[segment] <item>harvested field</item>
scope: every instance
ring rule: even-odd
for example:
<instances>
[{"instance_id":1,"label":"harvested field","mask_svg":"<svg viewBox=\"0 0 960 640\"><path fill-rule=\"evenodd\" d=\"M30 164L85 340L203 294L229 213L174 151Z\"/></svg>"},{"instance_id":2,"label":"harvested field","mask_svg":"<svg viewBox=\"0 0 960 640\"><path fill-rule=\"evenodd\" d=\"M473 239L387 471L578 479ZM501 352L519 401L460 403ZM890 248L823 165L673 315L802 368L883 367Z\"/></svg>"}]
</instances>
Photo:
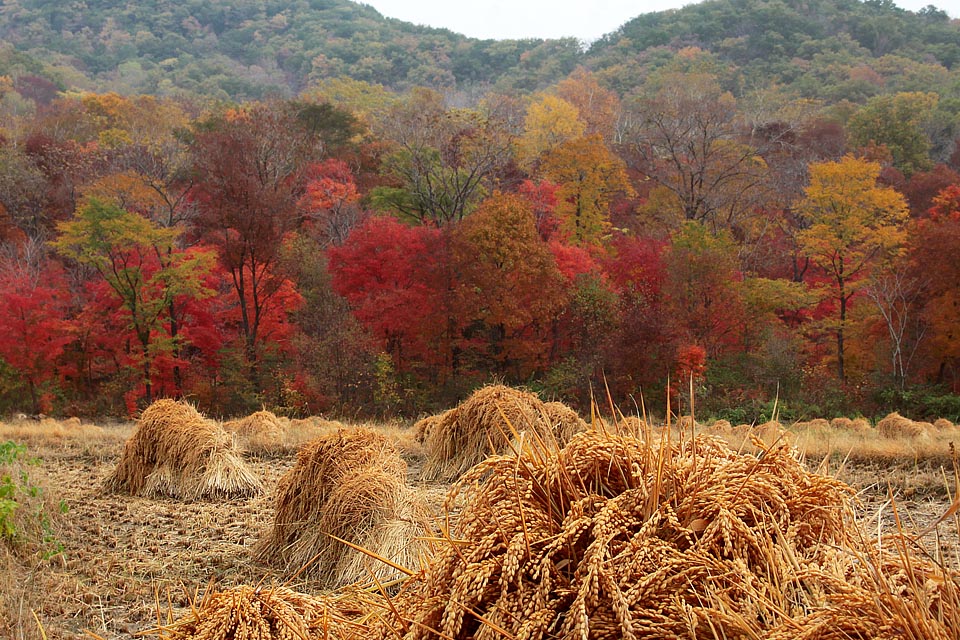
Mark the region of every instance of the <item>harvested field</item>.
<instances>
[{"instance_id":1,"label":"harvested field","mask_svg":"<svg viewBox=\"0 0 960 640\"><path fill-rule=\"evenodd\" d=\"M48 638L123 638L164 625L170 638L197 638L188 621L197 619L188 603L206 603L222 612L225 600L215 595L227 591L238 604L254 597L247 588L288 597L272 586L282 584L290 590L319 600L327 612L351 623L334 631L332 621L330 637L353 638L356 611L351 612L349 601L322 595L322 586L312 577L300 575L287 584L283 572L252 560L252 549L273 524L275 487L296 462L293 454L249 459L251 472L262 480L267 490L258 496L217 501L184 502L162 497L153 499L101 492L101 484L117 463L134 425L61 427L34 424L0 425L0 441L13 438L28 445L31 454L43 459L28 470L53 506L63 501L66 512L53 519L53 532L64 552L50 559L0 552L0 637L34 640L43 638L30 611L35 611ZM957 532L960 527L953 517L937 524L950 505L944 479L950 477L951 459L946 440L907 443L881 438L875 430L831 442L834 448L825 455L807 454L808 463L852 484L863 507L858 517L873 541L881 530L885 541L896 531L894 510L905 527L927 532L914 546L960 568ZM407 477L437 508L447 485L419 480L424 457L413 445L413 429L381 428L391 442L403 440L400 450L408 466ZM526 566L530 559L522 554L515 557L518 569ZM848 631L834 616L839 639ZM847 446L860 446L865 455L852 455ZM754 453L747 438L736 445ZM367 613L385 610L366 602ZM358 636L368 640L378 637L365 630ZM516 576L521 583L531 575L520 571ZM799 447L805 434L795 433ZM849 606L868 606L852 599Z\"/></svg>"}]
</instances>

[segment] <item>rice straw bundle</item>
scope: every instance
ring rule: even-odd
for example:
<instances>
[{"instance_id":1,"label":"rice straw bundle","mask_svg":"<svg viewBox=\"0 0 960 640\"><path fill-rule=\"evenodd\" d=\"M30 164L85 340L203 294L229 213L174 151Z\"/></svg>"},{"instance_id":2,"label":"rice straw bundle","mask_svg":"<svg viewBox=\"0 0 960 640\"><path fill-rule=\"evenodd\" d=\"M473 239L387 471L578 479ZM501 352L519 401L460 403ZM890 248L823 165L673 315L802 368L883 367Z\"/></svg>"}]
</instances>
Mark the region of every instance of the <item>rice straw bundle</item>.
<instances>
[{"instance_id":1,"label":"rice straw bundle","mask_svg":"<svg viewBox=\"0 0 960 640\"><path fill-rule=\"evenodd\" d=\"M902 416L897 412L893 412L881 419L877 424L877 430L880 436L891 438L915 438L920 437L926 434L926 430L923 424L909 419Z\"/></svg>"},{"instance_id":2,"label":"rice straw bundle","mask_svg":"<svg viewBox=\"0 0 960 640\"><path fill-rule=\"evenodd\" d=\"M371 573L383 585L404 576L393 564L416 572L431 553L431 545L422 539L430 533L430 514L424 501L415 489L373 469L353 476L330 495L316 529L324 534L325 539L315 541L314 552L319 554L317 574L330 576L323 581L334 587L369 581ZM337 538L372 552L389 561L392 565L380 561L341 542Z\"/></svg>"},{"instance_id":3,"label":"rice straw bundle","mask_svg":"<svg viewBox=\"0 0 960 640\"><path fill-rule=\"evenodd\" d=\"M417 421L414 425L414 436L416 443L423 444L429 439L431 434L436 427L443 424L450 412L455 410L449 410L440 414L427 416Z\"/></svg>"},{"instance_id":4,"label":"rice straw bundle","mask_svg":"<svg viewBox=\"0 0 960 640\"><path fill-rule=\"evenodd\" d=\"M830 421L822 418L817 418L807 421L799 421L793 424L793 429L798 431L815 432L828 432L832 427Z\"/></svg>"},{"instance_id":5,"label":"rice straw bundle","mask_svg":"<svg viewBox=\"0 0 960 640\"><path fill-rule=\"evenodd\" d=\"M853 419L845 417L836 417L830 421L831 427L836 430L861 434L867 433L873 429L870 423L866 418L860 417Z\"/></svg>"},{"instance_id":6,"label":"rice straw bundle","mask_svg":"<svg viewBox=\"0 0 960 640\"><path fill-rule=\"evenodd\" d=\"M833 418L830 422L830 426L834 429L838 431L853 431L853 420L847 417L842 416Z\"/></svg>"},{"instance_id":7,"label":"rice straw bundle","mask_svg":"<svg viewBox=\"0 0 960 640\"><path fill-rule=\"evenodd\" d=\"M270 411L263 410L254 413L244 418L223 423L224 429L236 435L243 448L254 453L268 453L275 452L283 448L284 443L285 429L279 418Z\"/></svg>"},{"instance_id":8,"label":"rice straw bundle","mask_svg":"<svg viewBox=\"0 0 960 640\"><path fill-rule=\"evenodd\" d=\"M350 593L333 596L312 596L296 592L282 586L264 587L240 586L222 591L209 590L186 618L156 631L161 640L366 640L365 612L369 607Z\"/></svg>"},{"instance_id":9,"label":"rice straw bundle","mask_svg":"<svg viewBox=\"0 0 960 640\"><path fill-rule=\"evenodd\" d=\"M550 426L558 444L562 445L570 441L575 434L587 430L588 426L578 413L562 402L553 401L544 403L543 408L544 418Z\"/></svg>"},{"instance_id":10,"label":"rice straw bundle","mask_svg":"<svg viewBox=\"0 0 960 640\"><path fill-rule=\"evenodd\" d=\"M254 554L260 560L291 573L306 567L306 575L317 578L324 585L333 587L351 583L369 576L366 566L370 564L380 580L394 579L398 572L385 563L372 562L369 556L341 542L339 538L375 553L401 566L412 559L417 561L413 568L419 567L419 557L426 545L415 539L428 531L427 510L416 493L405 484L406 464L384 436L369 429L357 428L328 434L303 447L298 453L296 464L281 479L278 486L274 526L257 544Z\"/></svg>"},{"instance_id":11,"label":"rice straw bundle","mask_svg":"<svg viewBox=\"0 0 960 640\"><path fill-rule=\"evenodd\" d=\"M957 426L953 424L950 420L944 418L940 418L934 421L933 426L935 432L941 434L953 433L957 430Z\"/></svg>"},{"instance_id":12,"label":"rice straw bundle","mask_svg":"<svg viewBox=\"0 0 960 640\"><path fill-rule=\"evenodd\" d=\"M768 421L752 429L752 433L762 441L768 445L786 440L789 434L778 421Z\"/></svg>"},{"instance_id":13,"label":"rice straw bundle","mask_svg":"<svg viewBox=\"0 0 960 640\"><path fill-rule=\"evenodd\" d=\"M164 399L155 402L142 413L136 430L126 443L122 456L115 469L105 480L105 490L147 496L165 496L188 499L252 496L262 489L260 480L249 470L234 447L232 437L215 422L206 419L191 406L172 400Z\"/></svg>"},{"instance_id":14,"label":"rice straw bundle","mask_svg":"<svg viewBox=\"0 0 960 640\"><path fill-rule=\"evenodd\" d=\"M619 419L615 425L611 426L604 423L603 427L606 431L616 433L622 435L629 435L635 437L641 437L644 433L650 429L650 425L647 425L642 418L632 415L628 415Z\"/></svg>"},{"instance_id":15,"label":"rice straw bundle","mask_svg":"<svg viewBox=\"0 0 960 640\"><path fill-rule=\"evenodd\" d=\"M739 455L706 436L670 445L649 446L639 440L590 431L577 435L563 451L491 458L469 472L448 498L462 503L459 526L423 573L408 582L392 604L400 617L384 624L394 630L403 626L405 639L442 638L761 638L821 640L847 638L955 638L949 624L960 619L957 584L922 557L905 562L870 551L855 528L849 502L854 491L837 480L807 472L786 445L762 449L759 455Z\"/></svg>"},{"instance_id":16,"label":"rice straw bundle","mask_svg":"<svg viewBox=\"0 0 960 640\"><path fill-rule=\"evenodd\" d=\"M453 480L490 455L508 450L514 435L524 431L533 431L533 436L525 439L528 444L554 446L555 440L552 428L545 418L544 404L535 394L501 385L489 385L476 391L459 406L443 414L441 419L431 425L423 443L427 454L422 474L425 480Z\"/></svg>"},{"instance_id":17,"label":"rice straw bundle","mask_svg":"<svg viewBox=\"0 0 960 640\"><path fill-rule=\"evenodd\" d=\"M718 419L711 424L708 429L707 432L714 435L730 435L733 431L733 426L728 420L722 419Z\"/></svg>"}]
</instances>

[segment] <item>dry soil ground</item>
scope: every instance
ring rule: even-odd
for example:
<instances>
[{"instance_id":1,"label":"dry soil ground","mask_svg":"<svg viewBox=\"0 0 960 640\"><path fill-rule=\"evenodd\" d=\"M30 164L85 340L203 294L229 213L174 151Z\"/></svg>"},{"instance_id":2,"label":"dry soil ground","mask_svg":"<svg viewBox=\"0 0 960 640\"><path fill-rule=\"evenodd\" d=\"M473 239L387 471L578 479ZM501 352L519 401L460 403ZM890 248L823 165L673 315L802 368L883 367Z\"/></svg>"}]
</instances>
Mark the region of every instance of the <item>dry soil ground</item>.
<instances>
[{"instance_id":1,"label":"dry soil ground","mask_svg":"<svg viewBox=\"0 0 960 640\"><path fill-rule=\"evenodd\" d=\"M53 523L53 530L64 551L51 559L0 557L0 587L5 611L0 611L0 638L42 638L34 613L49 638L126 638L150 629L170 615L182 615L195 593L213 583L224 586L270 582L281 578L250 559L250 548L270 523L273 515L272 492L278 479L294 463L294 451L268 458L250 458L251 465L264 480L268 491L254 499L189 503L104 494L100 485L119 457L132 425L119 425L88 433L82 428L44 433L28 426L22 431L0 430L0 441L13 437L28 445L32 454L42 458L42 463L30 470L54 502L62 501L67 511ZM934 529L917 543L932 554L941 554L948 566L960 567L957 533L960 524L952 517L933 527L949 507L953 473L939 462L914 461L913 465L850 464L830 470L861 490L865 531L880 536L895 526L895 512L907 527ZM420 454L406 433L395 430L415 476ZM296 588L309 592L311 584L295 583ZM434 503L441 492L433 487Z\"/></svg>"}]
</instances>

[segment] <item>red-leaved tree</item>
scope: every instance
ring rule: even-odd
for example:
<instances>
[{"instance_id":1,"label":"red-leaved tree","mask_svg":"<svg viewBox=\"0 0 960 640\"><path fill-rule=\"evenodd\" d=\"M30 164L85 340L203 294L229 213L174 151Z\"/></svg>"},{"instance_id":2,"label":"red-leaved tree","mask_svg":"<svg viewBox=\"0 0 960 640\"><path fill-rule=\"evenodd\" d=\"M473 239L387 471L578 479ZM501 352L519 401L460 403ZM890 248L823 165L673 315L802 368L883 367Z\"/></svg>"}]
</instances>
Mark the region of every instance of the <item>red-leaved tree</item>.
<instances>
[{"instance_id":1,"label":"red-leaved tree","mask_svg":"<svg viewBox=\"0 0 960 640\"><path fill-rule=\"evenodd\" d=\"M65 304L64 295L66 287L56 263L48 263L44 269L39 271L6 259L0 269L0 297L4 302L0 307L0 357L15 370L27 387L33 413L51 412L51 394L43 392L45 385L57 376L57 362L65 347L71 340L70 323L64 319Z\"/></svg>"}]
</instances>

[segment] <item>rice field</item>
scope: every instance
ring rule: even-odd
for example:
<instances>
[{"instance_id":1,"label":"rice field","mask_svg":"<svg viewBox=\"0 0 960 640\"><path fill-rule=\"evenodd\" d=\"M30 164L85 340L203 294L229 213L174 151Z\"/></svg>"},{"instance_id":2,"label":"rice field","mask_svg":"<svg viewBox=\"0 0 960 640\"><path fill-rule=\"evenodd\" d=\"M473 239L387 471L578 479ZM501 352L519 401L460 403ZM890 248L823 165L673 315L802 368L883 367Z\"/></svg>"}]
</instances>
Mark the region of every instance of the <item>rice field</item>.
<instances>
[{"instance_id":1,"label":"rice field","mask_svg":"<svg viewBox=\"0 0 960 640\"><path fill-rule=\"evenodd\" d=\"M880 425L825 420L793 425L735 425L679 420L672 427L619 417L576 422L556 406L545 410L522 394L500 389L493 404L464 405L425 423L347 425L315 418L298 422L262 415L244 424L212 424L180 405L145 412L138 424L12 421L0 424L0 441L16 441L36 460L18 466L42 492L30 497L31 510L42 504L46 523L34 538L0 545L0 637L21 639L158 637L164 640L250 638L641 638L959 638L957 480L954 424L916 423L896 415ZM261 490L202 493L220 475L246 479ZM140 491L118 481L120 477L136 479ZM542 418L550 428L531 426Z\"/></svg>"}]
</instances>

